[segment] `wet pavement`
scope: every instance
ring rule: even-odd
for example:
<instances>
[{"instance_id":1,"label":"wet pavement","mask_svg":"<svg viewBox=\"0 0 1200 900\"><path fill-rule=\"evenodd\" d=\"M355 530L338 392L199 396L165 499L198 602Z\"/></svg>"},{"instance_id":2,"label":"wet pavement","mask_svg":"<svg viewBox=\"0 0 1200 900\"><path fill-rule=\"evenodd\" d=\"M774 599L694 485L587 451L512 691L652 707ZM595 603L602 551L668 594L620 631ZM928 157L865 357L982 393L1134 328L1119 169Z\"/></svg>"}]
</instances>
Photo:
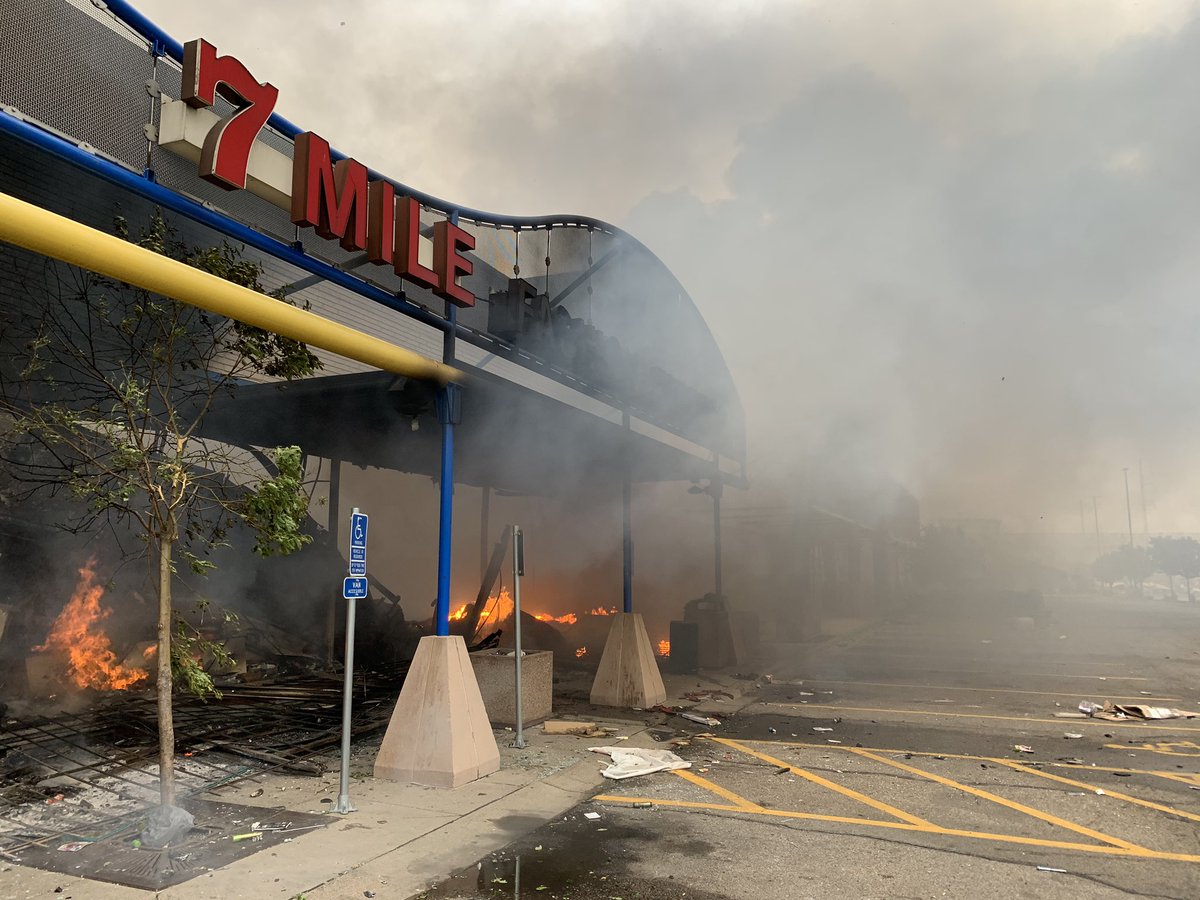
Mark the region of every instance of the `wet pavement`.
<instances>
[{"instance_id":1,"label":"wet pavement","mask_svg":"<svg viewBox=\"0 0 1200 900\"><path fill-rule=\"evenodd\" d=\"M1200 713L1200 609L1182 604L1108 597L1052 599L1042 622L942 618L936 622L892 621L816 647L797 647L768 683L737 701L703 704L723 720L709 738L677 719L641 720L654 731L695 736L677 751L692 768L607 784L601 793L519 843L438 885L427 897L764 898L890 897L1200 897L1200 719L1111 722L1055 716L1074 711L1081 700L1143 703Z\"/></svg>"}]
</instances>

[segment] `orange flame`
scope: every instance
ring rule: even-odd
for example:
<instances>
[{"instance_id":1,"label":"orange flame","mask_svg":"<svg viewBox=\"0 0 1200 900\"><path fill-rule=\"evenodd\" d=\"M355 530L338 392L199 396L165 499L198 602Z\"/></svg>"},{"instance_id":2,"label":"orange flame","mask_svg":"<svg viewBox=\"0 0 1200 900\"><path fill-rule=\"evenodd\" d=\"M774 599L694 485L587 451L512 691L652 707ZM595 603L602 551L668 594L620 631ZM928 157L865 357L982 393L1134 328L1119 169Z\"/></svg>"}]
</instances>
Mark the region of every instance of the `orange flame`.
<instances>
[{"instance_id":1,"label":"orange flame","mask_svg":"<svg viewBox=\"0 0 1200 900\"><path fill-rule=\"evenodd\" d=\"M615 614L617 612L616 607L612 607L610 610L602 607L595 607L584 614L594 616L607 616Z\"/></svg>"},{"instance_id":2,"label":"orange flame","mask_svg":"<svg viewBox=\"0 0 1200 900\"><path fill-rule=\"evenodd\" d=\"M583 646L578 648L575 652L576 658L581 658L587 654L588 650L586 646Z\"/></svg>"},{"instance_id":3,"label":"orange flame","mask_svg":"<svg viewBox=\"0 0 1200 900\"><path fill-rule=\"evenodd\" d=\"M666 640L660 640L657 645L658 655L662 657L670 657L670 641Z\"/></svg>"},{"instance_id":4,"label":"orange flame","mask_svg":"<svg viewBox=\"0 0 1200 900\"><path fill-rule=\"evenodd\" d=\"M97 582L95 570L96 561L92 559L79 571L80 579L72 596L56 619L44 643L32 649L36 652L52 651L64 654L68 659L68 677L79 687L89 687L104 690L124 690L146 678L148 673L119 664L108 637L98 626L101 621L111 615L112 610L99 604L106 588Z\"/></svg>"},{"instance_id":5,"label":"orange flame","mask_svg":"<svg viewBox=\"0 0 1200 900\"><path fill-rule=\"evenodd\" d=\"M469 608L469 604L462 604L460 607L449 615L449 621L457 621L465 619Z\"/></svg>"},{"instance_id":6,"label":"orange flame","mask_svg":"<svg viewBox=\"0 0 1200 900\"><path fill-rule=\"evenodd\" d=\"M573 625L577 623L577 617L574 613L570 613L557 617L542 613L534 614L534 618L539 621Z\"/></svg>"}]
</instances>

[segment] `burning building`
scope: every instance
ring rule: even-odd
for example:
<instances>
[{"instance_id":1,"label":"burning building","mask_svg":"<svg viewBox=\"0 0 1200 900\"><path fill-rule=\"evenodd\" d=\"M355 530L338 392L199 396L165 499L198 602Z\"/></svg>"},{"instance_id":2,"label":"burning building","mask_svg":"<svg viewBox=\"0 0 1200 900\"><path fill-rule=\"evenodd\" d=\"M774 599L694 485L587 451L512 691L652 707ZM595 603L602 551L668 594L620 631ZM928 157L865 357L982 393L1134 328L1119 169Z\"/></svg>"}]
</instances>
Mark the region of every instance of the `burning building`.
<instances>
[{"instance_id":1,"label":"burning building","mask_svg":"<svg viewBox=\"0 0 1200 900\"><path fill-rule=\"evenodd\" d=\"M356 334L404 351L406 374L387 370L352 353L312 344L322 364L320 375L286 383L260 377L214 405L203 425L203 439L260 455L265 447L298 444L326 504L313 506L314 530L328 560L346 556L337 532L352 504L377 515L372 589L405 619L449 618L452 591L469 595L481 574L462 552L464 521L490 546L502 518L541 517L543 540L531 543L531 565L552 568L556 538L585 507L595 512L586 559L570 564L577 574L600 565L609 573L603 586L529 583L530 607L565 636L567 655L596 658L604 639L584 626L633 603L633 505L644 486L662 482L745 483L745 444L741 403L715 340L683 287L648 249L618 227L584 216L518 217L478 210L431 196L330 150L328 143L273 112L243 148L243 172L205 136L261 85L237 79L250 68L200 40L185 46L155 29L123 2L103 8L78 0L47 0L6 9L0 45L0 193L98 232L109 232L115 214L134 224L162 212L180 240L198 248L235 244L261 269L262 288ZM263 578L261 572L302 571L293 562L249 567L230 561L214 590L275 607L333 654L339 571ZM10 242L0 248L0 316L10 322L26 313L31 292L58 290L67 269ZM92 684L141 684L141 675L123 671L125 646L94 651L110 668L97 675L93 662L68 665ZM15 540L55 521L56 506L32 504L2 511ZM65 623L25 643L65 653L81 634ZM128 602L129 592L66 608L101 622L105 605ZM19 555L0 559L6 572L22 568ZM688 595L655 600L678 610ZM335 165L348 181L320 180ZM435 617L425 602L436 595Z\"/></svg>"}]
</instances>

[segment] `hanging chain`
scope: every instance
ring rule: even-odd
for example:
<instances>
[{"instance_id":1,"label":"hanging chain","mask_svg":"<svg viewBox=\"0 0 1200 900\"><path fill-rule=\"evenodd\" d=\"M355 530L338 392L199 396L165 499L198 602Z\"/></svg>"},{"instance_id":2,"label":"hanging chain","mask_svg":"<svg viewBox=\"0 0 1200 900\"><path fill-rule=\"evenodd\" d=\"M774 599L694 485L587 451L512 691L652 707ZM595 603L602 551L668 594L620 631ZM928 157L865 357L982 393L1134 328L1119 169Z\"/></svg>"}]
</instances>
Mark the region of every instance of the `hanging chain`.
<instances>
[{"instance_id":1,"label":"hanging chain","mask_svg":"<svg viewBox=\"0 0 1200 900\"><path fill-rule=\"evenodd\" d=\"M520 246L520 229L518 228L514 231L515 239L515 260L513 268L514 277L519 278L520 272L519 262Z\"/></svg>"},{"instance_id":2,"label":"hanging chain","mask_svg":"<svg viewBox=\"0 0 1200 900\"><path fill-rule=\"evenodd\" d=\"M546 294L549 295L551 257L550 253L551 247L552 228L547 227L547 238L545 264L546 270Z\"/></svg>"}]
</instances>

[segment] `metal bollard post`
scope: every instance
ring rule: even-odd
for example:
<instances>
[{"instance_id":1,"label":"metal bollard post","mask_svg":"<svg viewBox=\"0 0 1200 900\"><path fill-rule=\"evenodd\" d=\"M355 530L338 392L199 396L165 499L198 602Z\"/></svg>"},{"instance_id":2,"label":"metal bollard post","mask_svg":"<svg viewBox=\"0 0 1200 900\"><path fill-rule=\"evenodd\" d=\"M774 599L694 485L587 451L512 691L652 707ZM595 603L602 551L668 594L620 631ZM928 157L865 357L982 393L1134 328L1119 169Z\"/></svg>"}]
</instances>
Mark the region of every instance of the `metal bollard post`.
<instances>
[{"instance_id":1,"label":"metal bollard post","mask_svg":"<svg viewBox=\"0 0 1200 900\"><path fill-rule=\"evenodd\" d=\"M515 747L521 749L526 747L523 735L522 657L521 624L520 577L523 573L523 538L520 526L513 526L513 570L515 666L515 692L516 734Z\"/></svg>"}]
</instances>

